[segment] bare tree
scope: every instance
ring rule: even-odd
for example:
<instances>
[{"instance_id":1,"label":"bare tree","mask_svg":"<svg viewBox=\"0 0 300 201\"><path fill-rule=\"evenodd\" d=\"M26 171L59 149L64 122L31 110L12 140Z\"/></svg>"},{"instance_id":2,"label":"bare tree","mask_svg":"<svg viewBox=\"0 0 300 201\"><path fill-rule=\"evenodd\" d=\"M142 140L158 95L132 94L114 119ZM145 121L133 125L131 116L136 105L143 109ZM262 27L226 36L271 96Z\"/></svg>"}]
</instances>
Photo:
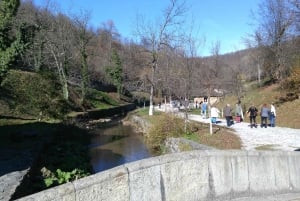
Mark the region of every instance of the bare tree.
<instances>
[{"instance_id":1,"label":"bare tree","mask_svg":"<svg viewBox=\"0 0 300 201\"><path fill-rule=\"evenodd\" d=\"M74 42L74 34L72 33L73 27L68 17L60 13L59 15L52 19L46 28L44 32L46 41L45 47L48 52L51 59L53 62L51 66L56 67L59 78L62 88L63 94L63 98L67 101L69 97L68 80L68 74L67 74L70 63L73 58L72 49Z\"/></svg>"},{"instance_id":2,"label":"bare tree","mask_svg":"<svg viewBox=\"0 0 300 201\"><path fill-rule=\"evenodd\" d=\"M223 78L224 77L221 70L221 65L220 56L219 51L220 53L220 42L218 41L212 45L211 49L211 53L212 55L211 60L207 61L209 62L205 64L203 60L202 66L197 70L202 70L198 73L200 74L200 78L199 83L200 81L200 86L204 87L206 90L207 98L208 102L207 107L208 105L208 112L210 117L210 111L211 105L210 98L214 90L220 88L220 85L224 84L225 82ZM212 134L212 125L210 125L210 134Z\"/></svg>"},{"instance_id":3,"label":"bare tree","mask_svg":"<svg viewBox=\"0 0 300 201\"><path fill-rule=\"evenodd\" d=\"M261 82L263 75L262 68L264 61L264 53L267 52L267 48L263 42L263 37L260 32L256 31L252 36L251 34L251 39L246 39L245 42L250 50L250 54L249 55L251 59L252 62L256 68L251 68L256 72L257 82L258 82L258 86L261 86L262 83ZM252 69L252 72L248 72L251 73L252 75L253 71Z\"/></svg>"},{"instance_id":4,"label":"bare tree","mask_svg":"<svg viewBox=\"0 0 300 201\"><path fill-rule=\"evenodd\" d=\"M290 9L291 15L293 18L293 25L295 28L296 33L299 34L300 28L300 1L298 0L289 0L289 1L291 5Z\"/></svg>"},{"instance_id":5,"label":"bare tree","mask_svg":"<svg viewBox=\"0 0 300 201\"><path fill-rule=\"evenodd\" d=\"M197 83L198 78L195 73L196 69L196 66L198 58L197 51L200 47L202 41L199 41L199 38L193 36L194 30L193 26L191 26L190 30L183 39L182 42L182 50L178 52L179 58L182 62L177 62L177 66L179 64L178 68L180 69L180 76L177 75L178 78L180 78L180 86L177 86L176 90L174 92L178 96L183 97L182 101L182 105L184 106L185 132L187 132L188 112L190 105L190 101L193 91L194 88L198 88L198 86L194 84Z\"/></svg>"},{"instance_id":6,"label":"bare tree","mask_svg":"<svg viewBox=\"0 0 300 201\"><path fill-rule=\"evenodd\" d=\"M175 44L171 44L176 40L177 35L176 34L180 30L179 27L183 22L181 18L182 18L186 11L185 2L182 3L177 0L170 0L170 5L165 9L163 17L159 20L158 24L151 23L147 24L145 22L141 22L141 17L139 18L137 26L137 34L141 41L147 49L149 54L151 55L151 61L147 64L151 66L151 74L148 79L150 83L150 100L149 115L153 115L153 100L155 84L156 73L158 66L159 62L159 58L160 52L163 46L171 47Z\"/></svg>"},{"instance_id":7,"label":"bare tree","mask_svg":"<svg viewBox=\"0 0 300 201\"><path fill-rule=\"evenodd\" d=\"M62 91L62 95L65 100L68 100L69 96L68 81L68 73L71 66L71 62L74 57L74 51L73 47L75 43L74 40L74 35L72 30L74 30L74 26L71 21L69 17L59 12L55 4L49 4L50 0L45 7L41 8L34 8L31 2L24 3L22 9L22 13L19 13L19 17L25 16L24 17L29 22L36 25L36 30L34 40L30 50L23 56L24 60L28 64L33 67L36 71L40 71L42 67L43 68L55 69L59 79L58 79L61 85Z\"/></svg>"},{"instance_id":8,"label":"bare tree","mask_svg":"<svg viewBox=\"0 0 300 201\"><path fill-rule=\"evenodd\" d=\"M289 38L289 32L293 21L289 9L287 0L265 0L259 5L258 20L259 25L254 35L254 40L258 40L257 45L264 46L266 51L264 51L264 66L266 71L269 75L274 81L279 81L288 76L290 69L288 62L288 58L286 54L286 47L285 45Z\"/></svg>"},{"instance_id":9,"label":"bare tree","mask_svg":"<svg viewBox=\"0 0 300 201\"><path fill-rule=\"evenodd\" d=\"M88 28L88 24L90 17L89 13L88 12L83 12L80 16L76 16L72 19L75 25L74 33L75 37L75 42L78 41L76 46L78 47L79 51L80 62L81 70L81 103L82 105L86 97L87 89L87 88L89 84L88 63L88 56L87 47L89 42L93 36L89 31Z\"/></svg>"},{"instance_id":10,"label":"bare tree","mask_svg":"<svg viewBox=\"0 0 300 201\"><path fill-rule=\"evenodd\" d=\"M94 72L91 76L95 81L104 82L109 82L109 78L107 76L105 71L106 67L110 65L111 63L111 56L113 52L113 49L118 49L119 41L120 34L118 32L116 27L115 26L113 21L109 20L103 23L102 23L101 27L97 29L94 37L90 39L89 47L90 51L90 54L88 60L89 65L90 63L89 69Z\"/></svg>"}]
</instances>

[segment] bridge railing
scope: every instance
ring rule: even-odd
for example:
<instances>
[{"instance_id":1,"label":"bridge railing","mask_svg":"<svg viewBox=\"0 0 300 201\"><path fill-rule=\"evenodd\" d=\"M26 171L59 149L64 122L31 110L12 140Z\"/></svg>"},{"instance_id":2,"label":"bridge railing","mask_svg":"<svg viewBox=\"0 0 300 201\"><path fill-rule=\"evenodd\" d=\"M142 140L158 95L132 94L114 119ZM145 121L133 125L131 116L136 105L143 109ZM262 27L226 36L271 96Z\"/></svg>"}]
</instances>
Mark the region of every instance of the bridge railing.
<instances>
[{"instance_id":1,"label":"bridge railing","mask_svg":"<svg viewBox=\"0 0 300 201\"><path fill-rule=\"evenodd\" d=\"M19 199L22 200L80 200L88 201L107 200L121 201L128 200L132 201L151 200L159 201L172 200L184 201L215 200L227 200L244 197L258 197L291 193L300 193L300 152L266 151L220 151L210 150L208 151L194 151L165 155L142 160L130 163L102 172L44 191Z\"/></svg>"}]
</instances>

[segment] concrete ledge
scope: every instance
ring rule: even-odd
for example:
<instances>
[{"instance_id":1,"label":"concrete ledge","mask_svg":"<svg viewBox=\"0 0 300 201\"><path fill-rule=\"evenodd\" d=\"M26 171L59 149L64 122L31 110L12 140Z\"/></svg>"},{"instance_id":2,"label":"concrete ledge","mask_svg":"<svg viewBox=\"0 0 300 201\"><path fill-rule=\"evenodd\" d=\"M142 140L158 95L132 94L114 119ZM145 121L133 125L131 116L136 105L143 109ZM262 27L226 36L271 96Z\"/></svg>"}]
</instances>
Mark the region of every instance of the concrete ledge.
<instances>
[{"instance_id":1,"label":"concrete ledge","mask_svg":"<svg viewBox=\"0 0 300 201\"><path fill-rule=\"evenodd\" d=\"M237 151L199 150L197 151L185 152L159 156L130 163L63 185L32 195L25 197L19 200L82 200L86 201L103 200L128 200L132 201L149 200L163 201L168 200L188 201L211 200L234 200L254 198L262 198L279 197L286 194L291 195L296 195L300 194L300 152L266 151Z\"/></svg>"},{"instance_id":2,"label":"concrete ledge","mask_svg":"<svg viewBox=\"0 0 300 201\"><path fill-rule=\"evenodd\" d=\"M63 201L76 200L75 191L74 187L72 183L68 183L61 185L44 191L28 196L20 199L20 200L29 201L35 201L33 200L39 201L43 200L44 201Z\"/></svg>"},{"instance_id":3,"label":"concrete ledge","mask_svg":"<svg viewBox=\"0 0 300 201\"><path fill-rule=\"evenodd\" d=\"M128 186L129 182L128 173L127 169L123 166L119 166L110 170L105 171L100 174L91 175L89 177L74 181L74 186L76 190L76 200L88 201L89 200L93 201L96 200L114 200L118 201L125 200L129 200L129 191Z\"/></svg>"}]
</instances>

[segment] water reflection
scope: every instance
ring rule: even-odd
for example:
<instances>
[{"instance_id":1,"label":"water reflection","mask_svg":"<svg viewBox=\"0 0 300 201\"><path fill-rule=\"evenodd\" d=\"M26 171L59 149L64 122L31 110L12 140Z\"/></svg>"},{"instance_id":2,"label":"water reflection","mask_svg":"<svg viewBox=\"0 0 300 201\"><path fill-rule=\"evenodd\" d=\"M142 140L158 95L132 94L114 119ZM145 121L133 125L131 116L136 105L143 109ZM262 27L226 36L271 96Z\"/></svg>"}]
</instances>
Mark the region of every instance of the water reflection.
<instances>
[{"instance_id":1,"label":"water reflection","mask_svg":"<svg viewBox=\"0 0 300 201\"><path fill-rule=\"evenodd\" d=\"M94 137L92 140L90 152L91 152L92 165L95 172L98 172L109 169L122 164L146 158L153 156L147 148L143 141L143 136L140 134L135 132L131 126L119 124L118 124L104 128L96 129L94 131Z\"/></svg>"}]
</instances>

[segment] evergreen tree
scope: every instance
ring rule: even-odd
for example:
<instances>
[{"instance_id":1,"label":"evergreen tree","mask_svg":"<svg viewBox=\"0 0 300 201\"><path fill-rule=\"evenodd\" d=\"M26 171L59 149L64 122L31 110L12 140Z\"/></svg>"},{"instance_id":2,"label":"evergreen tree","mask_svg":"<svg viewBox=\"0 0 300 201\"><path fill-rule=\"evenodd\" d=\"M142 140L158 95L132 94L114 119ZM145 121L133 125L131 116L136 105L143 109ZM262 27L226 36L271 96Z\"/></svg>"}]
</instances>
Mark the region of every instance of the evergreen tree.
<instances>
[{"instance_id":1,"label":"evergreen tree","mask_svg":"<svg viewBox=\"0 0 300 201\"><path fill-rule=\"evenodd\" d=\"M121 95L122 91L122 63L120 58L116 50L114 49L112 53L111 60L112 65L107 68L106 71L109 77L112 81L113 83L117 88L117 89L119 96Z\"/></svg>"},{"instance_id":2,"label":"evergreen tree","mask_svg":"<svg viewBox=\"0 0 300 201\"><path fill-rule=\"evenodd\" d=\"M13 34L13 26L15 17L17 13L18 8L20 5L20 0L1 0L0 3L0 81L2 80L8 69L13 63L16 59L25 49L28 46L29 42L33 35L32 36L33 27L25 24L21 24L15 34Z\"/></svg>"}]
</instances>

